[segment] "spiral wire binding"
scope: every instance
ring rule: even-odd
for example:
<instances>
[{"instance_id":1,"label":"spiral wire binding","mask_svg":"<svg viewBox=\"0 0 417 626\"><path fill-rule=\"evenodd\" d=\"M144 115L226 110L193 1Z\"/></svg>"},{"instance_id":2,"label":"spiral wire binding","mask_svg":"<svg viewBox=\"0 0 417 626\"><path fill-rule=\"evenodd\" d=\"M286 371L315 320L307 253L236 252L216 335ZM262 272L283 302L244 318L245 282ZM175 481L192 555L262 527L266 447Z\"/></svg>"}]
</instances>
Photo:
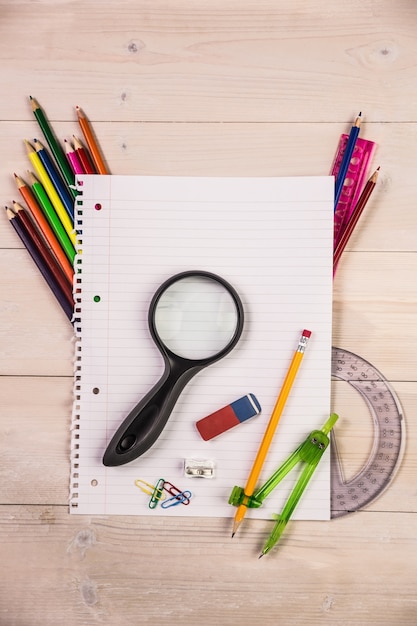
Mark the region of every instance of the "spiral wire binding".
<instances>
[{"instance_id":1,"label":"spiral wire binding","mask_svg":"<svg viewBox=\"0 0 417 626\"><path fill-rule=\"evenodd\" d=\"M83 191L82 189L83 181L76 179L76 186L78 193L75 203L75 211L74 220L76 232L76 245L75 243L76 255L74 261L74 280L73 284L74 306L74 321L73 325L75 334L74 347L74 379L73 390L74 398L71 425L71 448L70 463L71 461L69 504L71 509L78 508L79 446L80 408L80 387L82 363L81 331L82 325L82 253L81 255L82 241Z\"/></svg>"}]
</instances>

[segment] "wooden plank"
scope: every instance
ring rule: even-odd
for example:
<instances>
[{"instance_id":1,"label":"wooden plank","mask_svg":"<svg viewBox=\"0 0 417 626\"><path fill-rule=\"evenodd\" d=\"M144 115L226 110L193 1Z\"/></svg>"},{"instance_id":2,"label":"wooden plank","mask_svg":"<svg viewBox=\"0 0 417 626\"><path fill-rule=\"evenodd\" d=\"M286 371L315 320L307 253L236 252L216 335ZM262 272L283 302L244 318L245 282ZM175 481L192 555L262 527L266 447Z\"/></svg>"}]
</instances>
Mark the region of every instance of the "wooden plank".
<instances>
[{"instance_id":1,"label":"wooden plank","mask_svg":"<svg viewBox=\"0 0 417 626\"><path fill-rule=\"evenodd\" d=\"M413 625L415 621L415 589L411 553L415 550L415 515L405 513L365 513L329 522L297 522L290 525L278 548L261 560L257 558L271 523L248 520L239 538L231 540L229 525L215 519L198 521L165 519L145 520L129 517L69 517L61 507L34 507L0 507L0 557L9 564L1 570L0 620L6 625L24 624L51 626L59 622L70 624L123 626L127 623L169 625L176 623L192 626L228 625L261 623L270 626L283 623L289 626L350 623L365 626Z\"/></svg>"},{"instance_id":2,"label":"wooden plank","mask_svg":"<svg viewBox=\"0 0 417 626\"><path fill-rule=\"evenodd\" d=\"M137 175L220 176L273 176L328 175L340 134L349 128L346 123L328 124L182 124L124 123L116 113L113 123L95 123L94 128L111 172L115 174ZM417 156L417 145L408 138L417 132L417 124L381 124L368 122L363 124L362 136L379 144L371 168L381 165L381 173L376 189L347 248L358 250L415 250L414 223L414 199L417 195L417 181L413 169ZM21 122L0 122L0 136L7 147L8 158L0 164L3 205L20 199L14 182L13 171L24 177L31 167L24 148L23 139L43 138L25 99L25 120ZM59 140L81 134L69 100L66 112L66 121L55 122L53 126ZM0 239L2 247L20 247L20 243L5 219L0 219Z\"/></svg>"},{"instance_id":3,"label":"wooden plank","mask_svg":"<svg viewBox=\"0 0 417 626\"><path fill-rule=\"evenodd\" d=\"M1 426L0 451L2 462L2 486L0 498L2 504L33 504L64 505L68 502L70 469L70 438L71 416L73 395L72 390L72 380L68 377L41 377L33 376L23 377L1 376L0 381L0 412L2 417Z\"/></svg>"},{"instance_id":4,"label":"wooden plank","mask_svg":"<svg viewBox=\"0 0 417 626\"><path fill-rule=\"evenodd\" d=\"M378 3L358 1L332 3L332 11L325 0L317 0L313 6L291 1L231 2L226 8L221 0L208 4L187 1L154 3L148 1L119 3L87 1L81 6L76 0L61 2L43 1L35 6L29 0L18 3L3 3L0 31L0 57L6 61L2 70L3 93L12 94L16 105L10 106L10 98L3 98L0 104L0 120L20 120L26 108L21 104L28 93L55 104L50 109L52 120L65 119L68 104L79 93L93 120L151 121L277 121L348 122L358 111L347 110L346 101L359 104L371 119L382 121L415 121L415 38L416 6L408 0L397 0L395 7L387 0ZM16 45L17 32L22 44Z\"/></svg>"}]
</instances>

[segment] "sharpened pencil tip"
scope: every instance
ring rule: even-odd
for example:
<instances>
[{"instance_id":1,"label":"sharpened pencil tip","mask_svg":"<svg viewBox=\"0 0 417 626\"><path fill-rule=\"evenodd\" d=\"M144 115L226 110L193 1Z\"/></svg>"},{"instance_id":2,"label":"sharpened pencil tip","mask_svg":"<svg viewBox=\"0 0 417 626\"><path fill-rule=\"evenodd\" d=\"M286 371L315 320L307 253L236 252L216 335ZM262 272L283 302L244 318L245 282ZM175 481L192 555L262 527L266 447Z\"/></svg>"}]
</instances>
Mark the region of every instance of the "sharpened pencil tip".
<instances>
[{"instance_id":1,"label":"sharpened pencil tip","mask_svg":"<svg viewBox=\"0 0 417 626\"><path fill-rule=\"evenodd\" d=\"M261 553L258 558L258 560L262 558L264 555L264 553Z\"/></svg>"},{"instance_id":2,"label":"sharpened pencil tip","mask_svg":"<svg viewBox=\"0 0 417 626\"><path fill-rule=\"evenodd\" d=\"M235 532L232 532L231 538L233 538L235 536Z\"/></svg>"}]
</instances>

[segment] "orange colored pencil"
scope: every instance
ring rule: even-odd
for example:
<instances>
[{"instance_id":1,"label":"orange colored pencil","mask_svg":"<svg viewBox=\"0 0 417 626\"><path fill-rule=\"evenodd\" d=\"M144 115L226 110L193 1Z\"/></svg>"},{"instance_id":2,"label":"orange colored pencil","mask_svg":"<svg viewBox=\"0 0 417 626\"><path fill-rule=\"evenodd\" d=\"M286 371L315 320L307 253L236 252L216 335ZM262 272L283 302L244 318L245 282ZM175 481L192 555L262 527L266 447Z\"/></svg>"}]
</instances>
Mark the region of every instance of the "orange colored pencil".
<instances>
[{"instance_id":1,"label":"orange colored pencil","mask_svg":"<svg viewBox=\"0 0 417 626\"><path fill-rule=\"evenodd\" d=\"M37 201L30 188L22 178L15 174L14 174L16 185L22 197L25 201L40 231L41 231L56 257L61 268L68 280L72 287L74 271L65 253L61 247L57 239L43 213Z\"/></svg>"},{"instance_id":2,"label":"orange colored pencil","mask_svg":"<svg viewBox=\"0 0 417 626\"><path fill-rule=\"evenodd\" d=\"M76 106L76 110L80 126L89 149L91 156L93 160L98 173L104 175L109 173L104 162L102 157L91 127L89 122L84 113L79 106Z\"/></svg>"}]
</instances>

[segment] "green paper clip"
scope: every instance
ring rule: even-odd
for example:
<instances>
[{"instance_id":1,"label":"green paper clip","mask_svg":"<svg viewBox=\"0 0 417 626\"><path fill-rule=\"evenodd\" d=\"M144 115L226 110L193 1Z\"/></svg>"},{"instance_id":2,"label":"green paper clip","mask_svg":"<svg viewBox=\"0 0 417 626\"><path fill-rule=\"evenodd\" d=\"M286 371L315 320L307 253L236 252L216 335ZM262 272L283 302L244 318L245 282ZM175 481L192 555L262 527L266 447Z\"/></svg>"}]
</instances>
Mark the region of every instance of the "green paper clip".
<instances>
[{"instance_id":1,"label":"green paper clip","mask_svg":"<svg viewBox=\"0 0 417 626\"><path fill-rule=\"evenodd\" d=\"M263 501L279 483L298 463L302 462L306 464L300 476L281 513L273 516L277 521L261 552L260 558L271 550L279 540L301 497L318 464L330 442L329 433L339 417L336 413L332 413L322 429L312 431L306 439L295 451L276 471L262 487L253 494L251 507L261 506Z\"/></svg>"},{"instance_id":2,"label":"green paper clip","mask_svg":"<svg viewBox=\"0 0 417 626\"><path fill-rule=\"evenodd\" d=\"M163 492L165 480L161 477L156 484L156 485L151 496L148 506L152 509L156 508L159 502L164 496Z\"/></svg>"}]
</instances>

